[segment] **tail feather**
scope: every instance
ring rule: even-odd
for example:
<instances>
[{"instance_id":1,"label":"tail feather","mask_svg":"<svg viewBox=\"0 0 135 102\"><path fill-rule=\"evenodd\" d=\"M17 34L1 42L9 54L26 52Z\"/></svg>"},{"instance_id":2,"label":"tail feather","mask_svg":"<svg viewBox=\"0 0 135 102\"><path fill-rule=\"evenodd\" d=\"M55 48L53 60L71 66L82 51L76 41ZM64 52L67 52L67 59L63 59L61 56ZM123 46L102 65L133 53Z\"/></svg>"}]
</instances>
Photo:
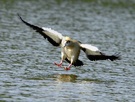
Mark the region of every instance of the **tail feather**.
<instances>
[{"instance_id":1,"label":"tail feather","mask_svg":"<svg viewBox=\"0 0 135 102\"><path fill-rule=\"evenodd\" d=\"M83 62L78 59L75 63L74 63L71 65L78 66L83 66L84 65ZM69 63L71 62L66 58L65 60Z\"/></svg>"}]
</instances>

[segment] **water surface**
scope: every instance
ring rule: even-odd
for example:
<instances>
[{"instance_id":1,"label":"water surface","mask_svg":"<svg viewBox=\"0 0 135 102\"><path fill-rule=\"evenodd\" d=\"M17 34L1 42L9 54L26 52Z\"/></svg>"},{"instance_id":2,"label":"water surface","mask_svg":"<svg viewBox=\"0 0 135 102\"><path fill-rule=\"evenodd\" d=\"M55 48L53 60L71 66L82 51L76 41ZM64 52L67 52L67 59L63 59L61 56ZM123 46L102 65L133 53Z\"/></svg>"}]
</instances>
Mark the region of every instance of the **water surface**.
<instances>
[{"instance_id":1,"label":"water surface","mask_svg":"<svg viewBox=\"0 0 135 102\"><path fill-rule=\"evenodd\" d=\"M55 0L57 1L31 0L32 1L26 0L9 0L1 0L0 3L0 72L0 101L11 102L11 101L32 102L50 102L48 101L57 102L134 102L135 100L134 96L135 96L135 58L134 54L135 50L134 44L135 40L135 12L134 1L126 2L126 0L115 0L108 2L108 0L98 1L100 0L85 0L75 1L71 0L67 1ZM104 52L108 54L113 54L116 52L120 52L123 59L114 62L108 61L89 61L86 57L82 51L80 58L84 63L85 65L81 67L72 67L71 70L67 71L57 67L52 63L60 61L60 48L54 47L47 41L37 33L28 27L23 24L17 17L17 12L27 21L40 26L50 27L58 31L64 35L70 36L84 43L89 43L94 45L100 48Z\"/></svg>"}]
</instances>

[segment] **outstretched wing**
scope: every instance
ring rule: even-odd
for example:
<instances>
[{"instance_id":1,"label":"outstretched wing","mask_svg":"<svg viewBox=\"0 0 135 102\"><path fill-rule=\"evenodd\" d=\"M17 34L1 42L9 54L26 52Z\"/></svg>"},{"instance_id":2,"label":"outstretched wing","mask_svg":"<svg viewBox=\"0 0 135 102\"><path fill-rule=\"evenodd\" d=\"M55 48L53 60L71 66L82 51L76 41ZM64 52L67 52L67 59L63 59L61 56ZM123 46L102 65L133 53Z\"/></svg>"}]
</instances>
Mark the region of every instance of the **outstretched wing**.
<instances>
[{"instance_id":1,"label":"outstretched wing","mask_svg":"<svg viewBox=\"0 0 135 102\"><path fill-rule=\"evenodd\" d=\"M93 61L98 60L107 60L108 59L112 61L115 60L120 59L120 55L118 54L111 55L107 55L103 53L96 47L89 44L80 44L81 47L84 52L85 52L88 59Z\"/></svg>"},{"instance_id":2,"label":"outstretched wing","mask_svg":"<svg viewBox=\"0 0 135 102\"><path fill-rule=\"evenodd\" d=\"M58 33L58 32L51 29L52 28L39 27L29 23L22 19L22 17L18 14L19 17L22 22L33 29L37 32L41 34L45 39L49 39L48 40L52 45L56 46L60 46L61 42L63 37L62 34Z\"/></svg>"}]
</instances>

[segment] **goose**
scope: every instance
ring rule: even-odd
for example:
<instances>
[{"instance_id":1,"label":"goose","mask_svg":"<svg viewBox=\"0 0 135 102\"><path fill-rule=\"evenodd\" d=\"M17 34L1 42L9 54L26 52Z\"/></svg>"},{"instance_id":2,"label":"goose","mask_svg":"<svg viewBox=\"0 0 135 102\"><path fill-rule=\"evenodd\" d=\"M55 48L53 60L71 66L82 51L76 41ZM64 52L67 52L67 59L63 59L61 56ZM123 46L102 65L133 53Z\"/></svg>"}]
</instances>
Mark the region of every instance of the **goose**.
<instances>
[{"instance_id":1,"label":"goose","mask_svg":"<svg viewBox=\"0 0 135 102\"><path fill-rule=\"evenodd\" d=\"M36 26L38 25L34 25L30 23L29 23L23 19L22 18L18 13L18 15L19 19L26 25L33 29L41 35L46 39L54 46L61 47L61 59L60 63L54 63L56 66L61 67L62 67L66 70L70 70L70 69L72 65L77 66L82 66L84 65L82 61L80 60L79 59L81 49L86 55L88 59L92 61L101 60L110 60L112 61L120 59L120 57L119 53L116 53L112 55L105 54L97 48L97 47L90 44L82 44L81 42L74 39L68 36L64 36L60 33L50 28L42 27ZM62 65L64 60L65 60L70 64L66 67L63 67L63 65Z\"/></svg>"}]
</instances>

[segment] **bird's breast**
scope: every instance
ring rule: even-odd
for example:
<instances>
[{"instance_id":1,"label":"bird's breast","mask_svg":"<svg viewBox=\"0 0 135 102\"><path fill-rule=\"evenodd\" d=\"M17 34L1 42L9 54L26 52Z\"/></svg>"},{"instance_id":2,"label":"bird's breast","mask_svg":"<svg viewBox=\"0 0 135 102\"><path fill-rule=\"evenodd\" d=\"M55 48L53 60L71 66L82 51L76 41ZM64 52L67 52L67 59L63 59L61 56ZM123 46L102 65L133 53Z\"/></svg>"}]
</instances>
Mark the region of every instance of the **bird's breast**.
<instances>
[{"instance_id":1,"label":"bird's breast","mask_svg":"<svg viewBox=\"0 0 135 102\"><path fill-rule=\"evenodd\" d=\"M74 63L78 58L80 53L80 49L78 47L76 48L77 47L71 48L65 47L64 50L65 55L66 53L67 59L71 60L72 59Z\"/></svg>"},{"instance_id":2,"label":"bird's breast","mask_svg":"<svg viewBox=\"0 0 135 102\"><path fill-rule=\"evenodd\" d=\"M69 57L71 57L73 54L73 50L66 47L64 49L64 53Z\"/></svg>"}]
</instances>

